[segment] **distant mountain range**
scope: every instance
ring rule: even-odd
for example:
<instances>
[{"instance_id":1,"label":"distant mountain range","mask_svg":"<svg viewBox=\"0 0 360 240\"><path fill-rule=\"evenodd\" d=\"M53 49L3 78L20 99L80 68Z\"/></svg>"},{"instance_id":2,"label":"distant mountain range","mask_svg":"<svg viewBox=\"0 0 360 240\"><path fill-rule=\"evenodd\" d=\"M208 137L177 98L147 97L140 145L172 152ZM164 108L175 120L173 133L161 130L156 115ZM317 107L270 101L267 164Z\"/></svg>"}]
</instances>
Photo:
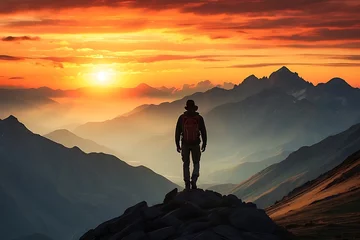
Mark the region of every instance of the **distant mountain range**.
<instances>
[{"instance_id":1,"label":"distant mountain range","mask_svg":"<svg viewBox=\"0 0 360 240\"><path fill-rule=\"evenodd\" d=\"M287 158L291 152L285 151L274 156L270 156L263 160L255 162L248 158L243 159L244 162L237 165L237 166L225 169L219 170L209 175L210 179L215 182L232 183L239 183L251 177L255 174L259 172L269 166L279 162ZM210 188L213 189L219 189L217 188ZM233 189L228 189L231 190Z\"/></svg>"},{"instance_id":2,"label":"distant mountain range","mask_svg":"<svg viewBox=\"0 0 360 240\"><path fill-rule=\"evenodd\" d=\"M10 117L0 121L0 225L1 239L7 240L37 233L46 235L55 240L74 239L82 234L85 229L92 227L98 222L116 216L123 211L126 206L147 199L151 204L159 201L165 193L177 186L146 167L132 167L115 157L101 153L93 153L87 154L76 147L70 149L43 137L32 133L14 117Z\"/></svg>"},{"instance_id":3,"label":"distant mountain range","mask_svg":"<svg viewBox=\"0 0 360 240\"><path fill-rule=\"evenodd\" d=\"M267 209L267 213L274 219L283 226L287 228L301 238L322 239L330 239L336 236L349 239L355 239L360 236L360 185L360 152L358 151L349 157L339 165L331 170L293 190L289 194L272 206Z\"/></svg>"},{"instance_id":4,"label":"distant mountain range","mask_svg":"<svg viewBox=\"0 0 360 240\"><path fill-rule=\"evenodd\" d=\"M232 192L237 196L248 201L253 201L261 207L267 207L282 199L282 197L286 195L294 189L328 171L340 164L346 157L354 153L360 149L360 123L339 134L331 136L320 142L309 147L303 147L289 155L286 159L263 170L237 186Z\"/></svg>"},{"instance_id":5,"label":"distant mountain range","mask_svg":"<svg viewBox=\"0 0 360 240\"><path fill-rule=\"evenodd\" d=\"M360 122L360 89L352 87L340 78L335 78L326 83L315 86L287 68L283 67L268 76L260 79L253 75L249 76L240 84L229 90L214 88L203 93L196 93L182 99L157 105L148 105L142 106L127 114L104 122L94 122L85 124L75 129L75 133L80 136L92 140L133 157L137 160L163 174L175 175L179 173L177 170L181 163L175 160L175 166L166 164L170 159L180 158L174 151L173 135L174 127L177 118L184 110L183 108L187 99L194 99L205 119L209 133L209 145L207 151L204 155L206 162L202 168L204 178L215 170L233 167L243 162L246 157L252 155L256 156L261 152L266 152L270 156L274 156L279 153L279 148L283 152L294 151L305 145L311 145L331 135L343 131L353 125ZM267 158L263 156L258 158L253 158L252 161L260 161ZM143 151L135 151L140 146ZM149 159L145 156L155 156Z\"/></svg>"},{"instance_id":6,"label":"distant mountain range","mask_svg":"<svg viewBox=\"0 0 360 240\"><path fill-rule=\"evenodd\" d=\"M62 129L51 132L43 136L53 141L61 144L68 148L77 147L78 147L83 151L87 153L97 152L98 153L104 153L116 156L120 158L120 154L115 151L108 148L104 146L100 145L93 141L92 140L84 139L65 129Z\"/></svg>"}]
</instances>

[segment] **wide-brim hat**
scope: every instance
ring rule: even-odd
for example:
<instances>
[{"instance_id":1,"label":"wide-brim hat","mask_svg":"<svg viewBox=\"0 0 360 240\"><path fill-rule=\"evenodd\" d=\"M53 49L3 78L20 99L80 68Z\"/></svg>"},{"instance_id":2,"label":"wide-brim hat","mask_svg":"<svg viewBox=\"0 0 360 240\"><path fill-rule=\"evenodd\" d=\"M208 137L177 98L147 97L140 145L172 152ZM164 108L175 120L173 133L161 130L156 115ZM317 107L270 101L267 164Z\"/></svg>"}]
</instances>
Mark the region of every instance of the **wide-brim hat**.
<instances>
[{"instance_id":1,"label":"wide-brim hat","mask_svg":"<svg viewBox=\"0 0 360 240\"><path fill-rule=\"evenodd\" d=\"M198 109L198 107L193 100L189 100L186 102L186 106L184 108L187 110L192 110L197 111Z\"/></svg>"}]
</instances>

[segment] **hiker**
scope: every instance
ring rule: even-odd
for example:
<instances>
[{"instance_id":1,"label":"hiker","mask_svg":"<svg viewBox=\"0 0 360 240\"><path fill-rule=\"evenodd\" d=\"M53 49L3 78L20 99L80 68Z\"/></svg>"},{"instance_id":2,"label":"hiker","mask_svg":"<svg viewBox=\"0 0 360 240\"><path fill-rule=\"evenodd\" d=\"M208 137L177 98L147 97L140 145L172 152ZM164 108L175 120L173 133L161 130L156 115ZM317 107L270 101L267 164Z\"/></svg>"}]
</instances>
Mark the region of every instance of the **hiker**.
<instances>
[{"instance_id":1,"label":"hiker","mask_svg":"<svg viewBox=\"0 0 360 240\"><path fill-rule=\"evenodd\" d=\"M183 174L185 185L185 189L189 190L191 185L191 189L197 189L196 183L199 177L200 163L201 152L205 151L207 143L207 134L205 125L203 117L197 112L198 108L193 100L188 100L185 107L186 111L179 117L177 122L175 134L175 141L178 152L182 154L183 168ZM193 163L194 167L190 182L190 153L191 153ZM202 145L200 150L200 134L202 139ZM181 146L180 143L180 137L181 139Z\"/></svg>"}]
</instances>

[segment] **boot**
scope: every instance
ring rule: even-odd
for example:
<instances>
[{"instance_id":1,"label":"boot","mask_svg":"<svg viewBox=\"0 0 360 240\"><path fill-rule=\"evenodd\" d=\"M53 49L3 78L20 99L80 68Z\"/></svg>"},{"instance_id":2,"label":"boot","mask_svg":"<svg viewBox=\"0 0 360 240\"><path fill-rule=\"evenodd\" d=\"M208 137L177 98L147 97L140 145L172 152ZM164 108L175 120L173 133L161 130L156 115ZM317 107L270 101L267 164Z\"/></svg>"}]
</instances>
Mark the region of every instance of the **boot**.
<instances>
[{"instance_id":1,"label":"boot","mask_svg":"<svg viewBox=\"0 0 360 240\"><path fill-rule=\"evenodd\" d=\"M192 180L191 183L191 188L193 189L197 189L196 180Z\"/></svg>"},{"instance_id":2,"label":"boot","mask_svg":"<svg viewBox=\"0 0 360 240\"><path fill-rule=\"evenodd\" d=\"M190 181L186 181L185 184L185 190L190 190Z\"/></svg>"}]
</instances>

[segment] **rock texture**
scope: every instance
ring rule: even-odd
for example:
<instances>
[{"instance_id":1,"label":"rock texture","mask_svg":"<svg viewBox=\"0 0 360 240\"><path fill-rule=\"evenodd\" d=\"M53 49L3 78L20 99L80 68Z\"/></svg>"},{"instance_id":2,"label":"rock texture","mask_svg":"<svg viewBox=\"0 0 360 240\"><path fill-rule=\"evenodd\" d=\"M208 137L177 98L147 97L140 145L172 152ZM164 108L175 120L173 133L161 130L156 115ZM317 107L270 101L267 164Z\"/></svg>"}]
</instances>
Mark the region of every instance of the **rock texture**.
<instances>
[{"instance_id":1,"label":"rock texture","mask_svg":"<svg viewBox=\"0 0 360 240\"><path fill-rule=\"evenodd\" d=\"M200 189L180 192L175 189L166 195L163 203L149 207L146 202L141 202L134 206L127 209L122 216L113 219L103 223L94 229L90 230L81 237L80 240L167 240L171 239L184 240L266 240L282 240L293 239L293 236L284 229L275 224L262 209L257 209L256 205L251 203L245 203L233 195L222 195L216 192L207 190L205 191Z\"/></svg>"}]
</instances>

